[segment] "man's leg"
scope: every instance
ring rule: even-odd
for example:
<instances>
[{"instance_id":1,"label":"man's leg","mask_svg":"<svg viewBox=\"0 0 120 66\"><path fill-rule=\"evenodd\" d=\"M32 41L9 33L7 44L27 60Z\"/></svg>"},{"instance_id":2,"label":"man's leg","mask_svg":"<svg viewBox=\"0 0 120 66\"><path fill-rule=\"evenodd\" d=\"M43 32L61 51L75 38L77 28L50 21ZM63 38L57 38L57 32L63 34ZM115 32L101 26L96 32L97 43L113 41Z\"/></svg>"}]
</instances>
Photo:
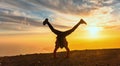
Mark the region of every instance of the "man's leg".
<instances>
[{"instance_id":1,"label":"man's leg","mask_svg":"<svg viewBox=\"0 0 120 66\"><path fill-rule=\"evenodd\" d=\"M68 47L69 46L65 47L65 48L67 52L66 58L69 58L70 50Z\"/></svg>"},{"instance_id":2,"label":"man's leg","mask_svg":"<svg viewBox=\"0 0 120 66\"><path fill-rule=\"evenodd\" d=\"M53 55L54 53L54 58L56 58L56 53L59 47L55 47L54 51Z\"/></svg>"},{"instance_id":3,"label":"man's leg","mask_svg":"<svg viewBox=\"0 0 120 66\"><path fill-rule=\"evenodd\" d=\"M53 33L54 32L55 34L59 34L61 31L54 29L54 27L49 23L47 18L43 21L43 25L46 25L47 24Z\"/></svg>"},{"instance_id":4,"label":"man's leg","mask_svg":"<svg viewBox=\"0 0 120 66\"><path fill-rule=\"evenodd\" d=\"M73 28L64 32L66 36L70 34L81 24L87 24L82 18Z\"/></svg>"}]
</instances>

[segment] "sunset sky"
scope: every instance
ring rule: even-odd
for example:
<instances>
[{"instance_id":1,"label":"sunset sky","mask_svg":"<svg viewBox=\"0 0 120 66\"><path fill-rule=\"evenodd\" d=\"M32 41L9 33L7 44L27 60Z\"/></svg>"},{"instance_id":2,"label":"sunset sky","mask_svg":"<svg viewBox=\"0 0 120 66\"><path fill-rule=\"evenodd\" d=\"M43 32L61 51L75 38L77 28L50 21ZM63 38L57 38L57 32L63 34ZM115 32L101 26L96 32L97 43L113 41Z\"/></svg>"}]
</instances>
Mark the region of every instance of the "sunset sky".
<instances>
[{"instance_id":1,"label":"sunset sky","mask_svg":"<svg viewBox=\"0 0 120 66\"><path fill-rule=\"evenodd\" d=\"M67 30L71 28L76 24L78 23L80 19L84 19L87 23L87 25L81 24L72 34L67 37L68 43L69 41L69 46L71 50L76 50L95 49L101 49L116 48L120 48L120 20L120 0L0 0L0 56L16 55L23 54L40 53L53 52L54 47L55 43L56 35L51 32L47 25L45 27L42 23L46 17L47 18L48 18L50 23L57 29L63 31ZM61 51L65 50L63 49L64 50L59 50Z\"/></svg>"}]
</instances>

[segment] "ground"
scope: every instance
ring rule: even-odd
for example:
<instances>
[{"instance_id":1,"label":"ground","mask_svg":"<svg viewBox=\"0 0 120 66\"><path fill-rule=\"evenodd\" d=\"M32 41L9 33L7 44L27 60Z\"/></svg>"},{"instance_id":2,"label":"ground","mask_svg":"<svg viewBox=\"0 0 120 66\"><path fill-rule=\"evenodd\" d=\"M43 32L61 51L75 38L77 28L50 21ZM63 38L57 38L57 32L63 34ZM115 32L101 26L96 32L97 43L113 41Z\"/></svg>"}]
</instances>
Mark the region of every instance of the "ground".
<instances>
[{"instance_id":1,"label":"ground","mask_svg":"<svg viewBox=\"0 0 120 66\"><path fill-rule=\"evenodd\" d=\"M70 58L65 58L65 54L66 56L65 52L58 52L57 55L58 57L55 59L53 58L52 53L47 53L33 54L23 55L3 57L0 58L0 66L120 66L120 49L100 49L96 50L75 50L70 52Z\"/></svg>"}]
</instances>

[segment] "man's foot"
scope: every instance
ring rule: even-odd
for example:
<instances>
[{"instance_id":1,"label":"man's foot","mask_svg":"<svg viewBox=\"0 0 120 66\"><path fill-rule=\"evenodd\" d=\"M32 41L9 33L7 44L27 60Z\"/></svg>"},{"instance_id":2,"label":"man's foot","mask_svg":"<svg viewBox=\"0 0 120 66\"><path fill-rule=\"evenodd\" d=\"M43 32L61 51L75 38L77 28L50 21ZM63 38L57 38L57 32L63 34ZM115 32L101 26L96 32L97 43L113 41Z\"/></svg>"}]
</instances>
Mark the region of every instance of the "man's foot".
<instances>
[{"instance_id":1,"label":"man's foot","mask_svg":"<svg viewBox=\"0 0 120 66\"><path fill-rule=\"evenodd\" d=\"M43 21L43 25L46 25L48 21L48 18L47 18Z\"/></svg>"},{"instance_id":2,"label":"man's foot","mask_svg":"<svg viewBox=\"0 0 120 66\"><path fill-rule=\"evenodd\" d=\"M81 24L86 24L87 26L87 24L82 18L80 21Z\"/></svg>"}]
</instances>

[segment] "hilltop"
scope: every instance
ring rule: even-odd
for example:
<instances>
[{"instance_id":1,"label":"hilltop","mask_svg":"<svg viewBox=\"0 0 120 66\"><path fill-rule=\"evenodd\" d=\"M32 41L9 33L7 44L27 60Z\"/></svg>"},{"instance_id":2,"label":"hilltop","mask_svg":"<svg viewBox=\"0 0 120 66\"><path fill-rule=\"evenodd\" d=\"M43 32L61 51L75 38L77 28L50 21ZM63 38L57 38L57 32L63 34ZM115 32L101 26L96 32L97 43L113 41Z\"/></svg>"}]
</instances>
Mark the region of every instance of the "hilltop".
<instances>
[{"instance_id":1,"label":"hilltop","mask_svg":"<svg viewBox=\"0 0 120 66\"><path fill-rule=\"evenodd\" d=\"M1 63L0 66L120 66L120 49L99 49L97 50L75 50L70 52L70 58L66 58L64 57L65 53L66 52L58 52L57 55L58 53L58 58L54 59L52 55L52 53L47 53L33 54L21 55L15 56L1 57L0 60Z\"/></svg>"}]
</instances>

